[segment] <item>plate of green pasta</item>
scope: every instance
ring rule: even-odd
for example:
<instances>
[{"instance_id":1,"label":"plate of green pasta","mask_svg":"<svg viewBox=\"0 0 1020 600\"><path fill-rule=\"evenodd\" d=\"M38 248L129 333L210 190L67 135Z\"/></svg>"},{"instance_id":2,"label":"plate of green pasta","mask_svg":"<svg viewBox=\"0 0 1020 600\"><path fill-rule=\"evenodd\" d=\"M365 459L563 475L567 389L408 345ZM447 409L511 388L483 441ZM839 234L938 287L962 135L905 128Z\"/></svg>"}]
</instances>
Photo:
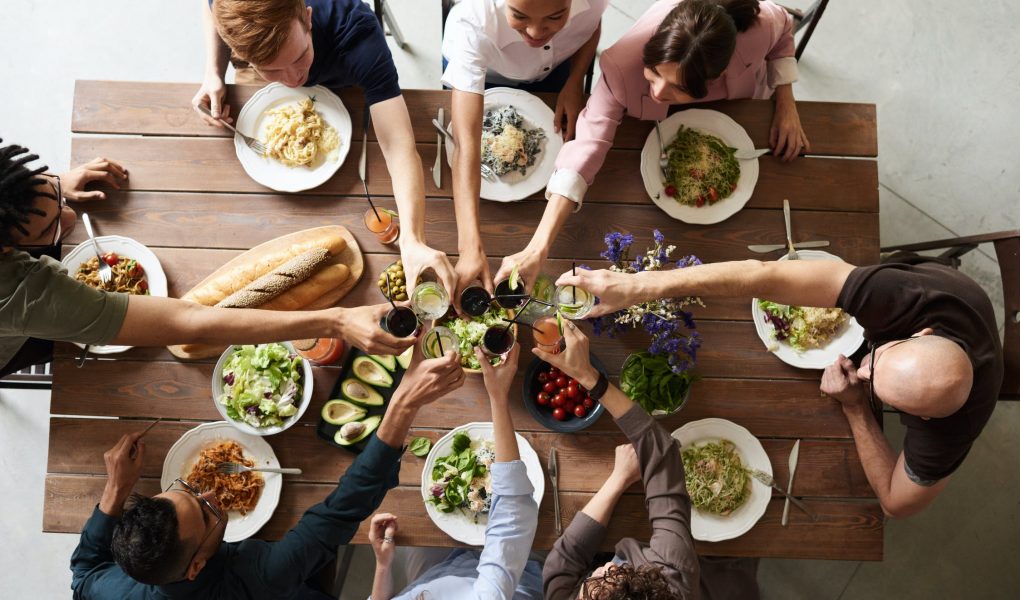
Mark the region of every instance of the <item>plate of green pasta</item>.
<instances>
[{"instance_id":1,"label":"plate of green pasta","mask_svg":"<svg viewBox=\"0 0 1020 600\"><path fill-rule=\"evenodd\" d=\"M743 208L752 195L759 173L758 159L739 160L733 155L739 150L754 150L753 142L743 127L726 115L717 111L702 109L688 109L673 114L658 124L668 162L664 173L659 164L660 148L658 135L653 127L642 149L640 169L646 191L655 204L675 219L694 224L714 224L729 218Z\"/></svg>"},{"instance_id":2,"label":"plate of green pasta","mask_svg":"<svg viewBox=\"0 0 1020 600\"><path fill-rule=\"evenodd\" d=\"M692 502L691 532L694 538L701 541L715 542L739 537L751 529L764 514L771 498L771 489L756 481L751 475L750 470L758 470L773 475L770 460L760 442L745 428L725 419L709 418L688 423L671 434L680 443L687 490Z\"/></svg>"}]
</instances>

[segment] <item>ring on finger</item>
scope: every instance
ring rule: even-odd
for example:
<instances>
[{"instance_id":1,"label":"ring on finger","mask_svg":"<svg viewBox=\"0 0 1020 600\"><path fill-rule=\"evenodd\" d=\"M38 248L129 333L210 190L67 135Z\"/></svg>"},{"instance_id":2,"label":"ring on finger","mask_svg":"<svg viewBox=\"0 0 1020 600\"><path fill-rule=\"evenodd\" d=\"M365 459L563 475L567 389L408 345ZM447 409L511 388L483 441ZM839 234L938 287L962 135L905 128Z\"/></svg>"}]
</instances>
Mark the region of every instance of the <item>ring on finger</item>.
<instances>
[{"instance_id":1,"label":"ring on finger","mask_svg":"<svg viewBox=\"0 0 1020 600\"><path fill-rule=\"evenodd\" d=\"M382 542L385 543L394 543L394 538L392 537L386 536L385 538L384 536Z\"/></svg>"}]
</instances>

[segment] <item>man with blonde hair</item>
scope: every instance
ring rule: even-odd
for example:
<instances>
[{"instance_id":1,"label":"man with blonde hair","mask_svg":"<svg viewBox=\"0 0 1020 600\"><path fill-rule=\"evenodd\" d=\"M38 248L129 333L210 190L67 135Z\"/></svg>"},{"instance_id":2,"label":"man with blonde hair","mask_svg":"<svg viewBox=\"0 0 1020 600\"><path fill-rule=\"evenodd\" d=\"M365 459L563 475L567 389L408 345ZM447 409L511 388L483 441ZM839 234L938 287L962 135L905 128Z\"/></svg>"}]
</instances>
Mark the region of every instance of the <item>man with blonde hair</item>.
<instances>
[{"instance_id":1,"label":"man with blonde hair","mask_svg":"<svg viewBox=\"0 0 1020 600\"><path fill-rule=\"evenodd\" d=\"M402 224L399 244L407 280L413 282L424 269L432 268L447 290L457 289L456 274L445 253L429 247L425 241L424 222L424 176L407 107L401 94L396 69L382 29L375 16L361 0L209 0L202 10L207 50L206 68L202 86L191 101L196 109L204 104L217 119L202 115L207 124L223 127L221 121L232 122L231 106L224 104L226 87L223 81L229 59L238 67L238 83L278 82L289 87L321 85L333 89L355 86L362 89L374 123L376 136L392 180L393 192Z\"/></svg>"}]
</instances>

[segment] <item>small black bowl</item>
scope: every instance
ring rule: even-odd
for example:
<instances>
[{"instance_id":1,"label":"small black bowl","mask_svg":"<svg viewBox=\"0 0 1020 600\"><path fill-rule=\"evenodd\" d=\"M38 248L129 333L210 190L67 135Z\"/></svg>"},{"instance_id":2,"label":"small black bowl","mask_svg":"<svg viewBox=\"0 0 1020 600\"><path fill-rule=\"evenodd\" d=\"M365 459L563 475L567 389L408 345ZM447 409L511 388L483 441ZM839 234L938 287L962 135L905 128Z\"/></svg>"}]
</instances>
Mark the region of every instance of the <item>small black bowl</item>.
<instances>
[{"instance_id":1,"label":"small black bowl","mask_svg":"<svg viewBox=\"0 0 1020 600\"><path fill-rule=\"evenodd\" d=\"M538 381L537 376L540 371L546 369L551 365L536 357L531 362L526 369L523 384L523 402L529 412L535 420L551 431L562 433L574 433L590 427L599 419L605 410L601 402L596 402L596 406L583 419L572 416L567 421L559 421L553 418L551 410L540 407L534 402L535 395L541 390L542 384ZM608 377L608 372L603 364L594 354L590 354L590 362L599 372Z\"/></svg>"}]
</instances>

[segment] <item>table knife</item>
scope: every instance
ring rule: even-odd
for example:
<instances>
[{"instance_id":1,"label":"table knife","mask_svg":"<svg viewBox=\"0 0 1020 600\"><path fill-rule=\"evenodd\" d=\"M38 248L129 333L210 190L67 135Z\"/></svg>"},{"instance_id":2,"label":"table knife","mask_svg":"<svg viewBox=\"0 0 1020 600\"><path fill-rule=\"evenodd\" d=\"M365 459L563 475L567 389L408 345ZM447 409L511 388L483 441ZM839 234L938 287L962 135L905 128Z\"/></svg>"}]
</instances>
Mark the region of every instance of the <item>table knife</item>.
<instances>
[{"instance_id":1,"label":"table knife","mask_svg":"<svg viewBox=\"0 0 1020 600\"><path fill-rule=\"evenodd\" d=\"M547 468L552 485L554 498L554 516L557 536L562 535L562 531L558 484L558 475L557 452L555 447L551 448Z\"/></svg>"},{"instance_id":2,"label":"table knife","mask_svg":"<svg viewBox=\"0 0 1020 600\"><path fill-rule=\"evenodd\" d=\"M800 439L798 439L793 446L789 459L789 480L787 488L787 492L788 496L784 503L784 508L781 523L782 526L787 526L789 518L790 502L789 497L793 495L793 488L794 478L798 462Z\"/></svg>"},{"instance_id":3,"label":"table knife","mask_svg":"<svg viewBox=\"0 0 1020 600\"><path fill-rule=\"evenodd\" d=\"M758 253L767 253L782 250L787 250L788 246L785 244L768 244L764 245L748 245L747 247L750 251ZM805 242L799 242L794 244L795 249L802 249L828 247L831 243L828 241L809 241Z\"/></svg>"},{"instance_id":4,"label":"table knife","mask_svg":"<svg viewBox=\"0 0 1020 600\"><path fill-rule=\"evenodd\" d=\"M437 188L441 188L441 164L443 137L443 134L437 134L437 150L436 157L432 172L434 183ZM441 106L438 111L438 122L445 125L444 114L444 110Z\"/></svg>"},{"instance_id":5,"label":"table knife","mask_svg":"<svg viewBox=\"0 0 1020 600\"><path fill-rule=\"evenodd\" d=\"M751 160L772 152L771 148L759 148L761 149L745 150L737 150L733 156L739 160Z\"/></svg>"}]
</instances>

